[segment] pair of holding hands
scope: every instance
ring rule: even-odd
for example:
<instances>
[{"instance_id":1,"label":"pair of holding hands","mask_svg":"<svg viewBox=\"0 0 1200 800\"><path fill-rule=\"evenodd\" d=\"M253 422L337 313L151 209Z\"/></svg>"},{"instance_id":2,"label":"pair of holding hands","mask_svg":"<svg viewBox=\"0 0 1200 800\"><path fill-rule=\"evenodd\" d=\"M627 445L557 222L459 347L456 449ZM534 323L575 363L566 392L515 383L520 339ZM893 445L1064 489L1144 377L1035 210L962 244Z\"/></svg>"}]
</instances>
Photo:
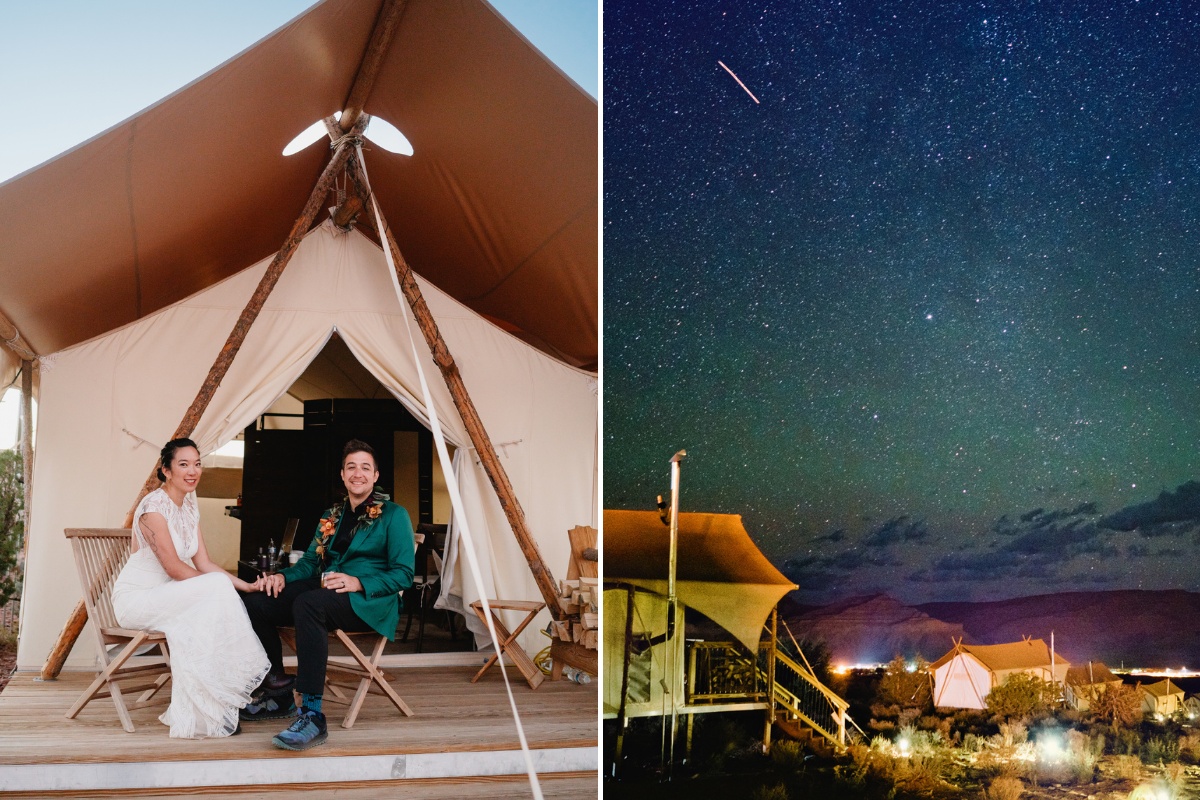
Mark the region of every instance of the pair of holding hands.
<instances>
[{"instance_id":1,"label":"pair of holding hands","mask_svg":"<svg viewBox=\"0 0 1200 800\"><path fill-rule=\"evenodd\" d=\"M362 591L362 585L357 577L344 573L330 572L323 575L322 587L341 593ZM284 587L285 581L283 576L277 573L261 576L250 586L252 591L262 591L273 597L278 596Z\"/></svg>"}]
</instances>

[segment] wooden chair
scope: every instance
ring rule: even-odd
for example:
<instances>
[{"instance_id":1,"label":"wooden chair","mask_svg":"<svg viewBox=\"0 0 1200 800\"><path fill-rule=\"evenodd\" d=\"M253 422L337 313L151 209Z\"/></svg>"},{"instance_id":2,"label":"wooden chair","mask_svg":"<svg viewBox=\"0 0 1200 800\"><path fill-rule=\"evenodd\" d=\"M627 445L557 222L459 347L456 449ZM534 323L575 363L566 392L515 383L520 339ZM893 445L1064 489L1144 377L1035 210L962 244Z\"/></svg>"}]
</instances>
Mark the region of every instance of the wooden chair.
<instances>
[{"instance_id":1,"label":"wooden chair","mask_svg":"<svg viewBox=\"0 0 1200 800\"><path fill-rule=\"evenodd\" d=\"M65 716L73 720L92 699L111 696L124 731L135 732L129 710L169 702L169 695L154 697L170 678L170 663L165 634L155 631L123 628L117 623L111 600L111 593L116 577L130 556L131 529L65 529L65 535L71 542L86 608L101 656L102 665L98 676L76 701ZM130 657L145 646L158 646L163 660L137 666L127 666ZM124 692L143 692L137 699L127 704ZM122 686L121 682L136 679L151 682Z\"/></svg>"},{"instance_id":2,"label":"wooden chair","mask_svg":"<svg viewBox=\"0 0 1200 800\"><path fill-rule=\"evenodd\" d=\"M329 633L330 640L337 639L348 651L355 663L347 664L331 659L327 659L324 701L348 706L347 713L341 724L343 728L351 728L355 722L368 693L373 692L384 695L405 716L413 716L413 712L391 686L391 677L380 669L379 664L388 639L374 631L352 632L335 629ZM283 627L278 630L283 641L296 653L295 628ZM331 673L356 678L357 682L346 683L333 678ZM367 656L357 642L367 643L371 650L371 656ZM424 541L424 534L417 533L413 535L418 546ZM342 691L351 689L355 691L352 698Z\"/></svg>"},{"instance_id":3,"label":"wooden chair","mask_svg":"<svg viewBox=\"0 0 1200 800\"><path fill-rule=\"evenodd\" d=\"M472 679L472 683L477 682L483 675L502 655L507 654L531 687L535 690L543 682L544 676L533 660L518 643L514 644L517 638L540 611L547 606L544 601L487 600L496 634L499 639L497 651L490 657ZM526 615L511 633L504 624L497 612L501 610L510 610L522 612ZM481 600L471 602L470 606L486 627L487 617Z\"/></svg>"}]
</instances>

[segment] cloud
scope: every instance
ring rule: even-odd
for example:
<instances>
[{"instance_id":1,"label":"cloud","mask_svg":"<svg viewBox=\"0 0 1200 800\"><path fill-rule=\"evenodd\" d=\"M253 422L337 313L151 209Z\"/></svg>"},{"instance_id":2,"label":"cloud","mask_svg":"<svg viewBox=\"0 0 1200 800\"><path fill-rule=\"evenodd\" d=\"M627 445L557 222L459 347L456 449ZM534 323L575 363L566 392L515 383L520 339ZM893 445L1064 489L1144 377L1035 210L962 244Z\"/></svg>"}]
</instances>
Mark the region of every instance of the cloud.
<instances>
[{"instance_id":1,"label":"cloud","mask_svg":"<svg viewBox=\"0 0 1200 800\"><path fill-rule=\"evenodd\" d=\"M874 548L884 547L901 542L922 542L927 538L929 533L928 528L924 520L913 520L907 515L902 515L888 520L867 533L863 540L863 545Z\"/></svg>"},{"instance_id":2,"label":"cloud","mask_svg":"<svg viewBox=\"0 0 1200 800\"><path fill-rule=\"evenodd\" d=\"M844 540L846 536L846 531L843 529L836 529L826 534L815 537L814 541L827 541L833 543L839 542Z\"/></svg>"},{"instance_id":3,"label":"cloud","mask_svg":"<svg viewBox=\"0 0 1200 800\"><path fill-rule=\"evenodd\" d=\"M1139 530L1144 536L1155 536L1184 531L1175 529L1163 530L1157 526L1166 523L1200 523L1200 482L1189 481L1177 487L1175 492L1161 492L1155 500L1123 508L1100 519L1098 524L1103 527L1121 531Z\"/></svg>"}]
</instances>

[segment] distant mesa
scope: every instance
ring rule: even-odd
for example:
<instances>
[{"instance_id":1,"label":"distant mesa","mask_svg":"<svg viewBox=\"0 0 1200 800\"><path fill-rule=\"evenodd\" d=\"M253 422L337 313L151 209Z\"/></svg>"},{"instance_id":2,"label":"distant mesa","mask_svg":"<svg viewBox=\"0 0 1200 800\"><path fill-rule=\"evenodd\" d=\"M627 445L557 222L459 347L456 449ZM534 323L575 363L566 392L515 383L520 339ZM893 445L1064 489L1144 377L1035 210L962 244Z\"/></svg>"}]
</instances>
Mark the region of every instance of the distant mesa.
<instances>
[{"instance_id":1,"label":"distant mesa","mask_svg":"<svg viewBox=\"0 0 1200 800\"><path fill-rule=\"evenodd\" d=\"M939 620L916 608L905 605L885 594L876 594L864 597L856 597L827 606L806 608L798 613L789 614L789 607L780 606L787 626L797 639L820 639L828 644L834 661L842 663L863 663L886 662L897 654L912 656L919 653L931 658L947 650L952 639L965 637L963 625Z\"/></svg>"},{"instance_id":2,"label":"distant mesa","mask_svg":"<svg viewBox=\"0 0 1200 800\"><path fill-rule=\"evenodd\" d=\"M856 597L825 606L802 606L786 601L779 607L782 619L797 639L822 639L829 645L835 663L882 663L899 654L910 657L918 653L931 660L948 651L957 637L969 644L994 644L1016 641L1028 636L1049 640L1052 631L1058 647L1070 662L1104 661L1110 665L1200 667L1200 592L1122 590L1118 591L1050 594L983 603L949 602L909 606L884 594Z\"/></svg>"}]
</instances>

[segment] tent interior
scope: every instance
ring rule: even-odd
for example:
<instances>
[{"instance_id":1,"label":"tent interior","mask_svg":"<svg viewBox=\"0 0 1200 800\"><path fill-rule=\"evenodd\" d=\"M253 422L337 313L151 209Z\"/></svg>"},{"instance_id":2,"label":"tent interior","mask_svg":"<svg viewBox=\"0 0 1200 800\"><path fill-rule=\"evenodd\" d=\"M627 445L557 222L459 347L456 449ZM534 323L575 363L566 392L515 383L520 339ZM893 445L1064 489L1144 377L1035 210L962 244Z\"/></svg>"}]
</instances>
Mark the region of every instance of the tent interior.
<instances>
[{"instance_id":1,"label":"tent interior","mask_svg":"<svg viewBox=\"0 0 1200 800\"><path fill-rule=\"evenodd\" d=\"M321 514L345 495L338 474L341 444L354 437L368 442L375 450L381 474L378 487L411 513L412 520L427 537L427 547L419 552L417 572L436 585L437 562L429 552L444 560L451 502L430 430L404 408L353 354L336 332L288 390L236 437L234 444L204 458L204 477L197 490L208 551L221 566L248 581L257 577L258 558L273 547L281 548L281 558L286 560L285 538L297 554L308 548ZM419 647L425 652L467 647L470 637L455 637L455 628L462 629L463 622L454 611L431 614L433 601L427 598L424 609L430 623L439 627L422 636ZM422 595L414 591L407 603L417 605Z\"/></svg>"}]
</instances>

